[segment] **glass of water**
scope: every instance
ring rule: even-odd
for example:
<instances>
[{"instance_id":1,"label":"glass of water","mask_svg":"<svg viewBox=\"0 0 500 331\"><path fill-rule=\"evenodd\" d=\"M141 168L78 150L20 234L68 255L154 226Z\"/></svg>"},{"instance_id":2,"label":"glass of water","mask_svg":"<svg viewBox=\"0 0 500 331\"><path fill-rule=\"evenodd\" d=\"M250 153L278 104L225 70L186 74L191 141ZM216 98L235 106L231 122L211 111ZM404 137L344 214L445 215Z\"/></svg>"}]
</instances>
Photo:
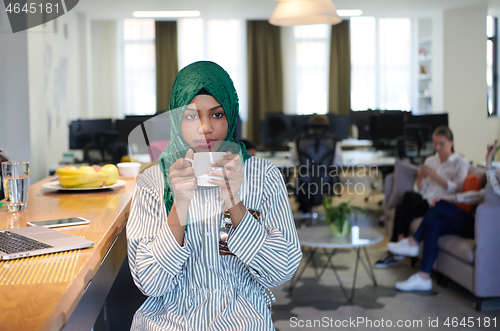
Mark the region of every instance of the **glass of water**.
<instances>
[{"instance_id":1,"label":"glass of water","mask_svg":"<svg viewBox=\"0 0 500 331\"><path fill-rule=\"evenodd\" d=\"M1 163L4 190L7 207L10 212L15 212L24 211L26 208L28 194L29 178L29 162L25 161L8 161Z\"/></svg>"}]
</instances>

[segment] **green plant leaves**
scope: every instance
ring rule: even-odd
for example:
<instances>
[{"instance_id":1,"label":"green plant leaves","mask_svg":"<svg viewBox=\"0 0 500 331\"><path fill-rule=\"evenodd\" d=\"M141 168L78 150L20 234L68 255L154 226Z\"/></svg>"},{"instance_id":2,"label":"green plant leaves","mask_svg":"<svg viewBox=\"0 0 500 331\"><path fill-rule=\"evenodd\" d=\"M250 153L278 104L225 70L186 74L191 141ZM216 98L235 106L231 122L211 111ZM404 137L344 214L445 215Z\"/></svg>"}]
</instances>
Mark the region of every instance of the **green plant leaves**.
<instances>
[{"instance_id":1,"label":"green plant leaves","mask_svg":"<svg viewBox=\"0 0 500 331\"><path fill-rule=\"evenodd\" d=\"M358 222L357 221L357 212L360 212L366 215L366 211L364 209L357 206L351 206L352 198L346 202L342 202L336 206L332 206L332 202L333 198L325 198L322 202L322 206L324 207L326 215L325 220L325 225L335 224L340 228L338 229L343 229L345 222L348 222L351 215L353 211L358 211L353 214L355 218L354 223Z\"/></svg>"}]
</instances>

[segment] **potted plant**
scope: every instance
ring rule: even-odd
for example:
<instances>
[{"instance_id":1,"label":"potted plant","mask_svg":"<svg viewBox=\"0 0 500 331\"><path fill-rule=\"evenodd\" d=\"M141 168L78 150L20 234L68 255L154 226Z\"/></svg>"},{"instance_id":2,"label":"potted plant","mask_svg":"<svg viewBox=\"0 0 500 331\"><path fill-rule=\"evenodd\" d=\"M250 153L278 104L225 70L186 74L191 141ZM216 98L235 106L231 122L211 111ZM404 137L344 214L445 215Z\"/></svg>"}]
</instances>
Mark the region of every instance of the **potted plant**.
<instances>
[{"instance_id":1,"label":"potted plant","mask_svg":"<svg viewBox=\"0 0 500 331\"><path fill-rule=\"evenodd\" d=\"M353 211L358 211L367 214L362 208L355 206L350 205L353 199L348 200L350 201L340 203L336 206L332 206L332 198L327 198L323 200L322 205L324 207L326 215L324 224L329 225L333 237L343 237L347 236L350 232L351 226L349 222L349 218ZM357 212L354 213L355 218L354 222L357 222Z\"/></svg>"}]
</instances>

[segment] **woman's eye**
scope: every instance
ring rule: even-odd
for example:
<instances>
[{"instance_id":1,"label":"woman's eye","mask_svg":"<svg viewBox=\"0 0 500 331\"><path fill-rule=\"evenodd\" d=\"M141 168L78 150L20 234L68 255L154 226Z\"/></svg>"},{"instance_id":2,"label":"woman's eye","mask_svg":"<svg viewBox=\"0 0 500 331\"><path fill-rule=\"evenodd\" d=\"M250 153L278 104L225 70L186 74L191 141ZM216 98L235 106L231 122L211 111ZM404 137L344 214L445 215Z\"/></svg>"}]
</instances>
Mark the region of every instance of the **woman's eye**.
<instances>
[{"instance_id":1,"label":"woman's eye","mask_svg":"<svg viewBox=\"0 0 500 331\"><path fill-rule=\"evenodd\" d=\"M221 118L225 115L222 113L215 113L213 116L216 118Z\"/></svg>"},{"instance_id":2,"label":"woman's eye","mask_svg":"<svg viewBox=\"0 0 500 331\"><path fill-rule=\"evenodd\" d=\"M199 117L196 115L186 115L186 119L191 120L196 119Z\"/></svg>"}]
</instances>

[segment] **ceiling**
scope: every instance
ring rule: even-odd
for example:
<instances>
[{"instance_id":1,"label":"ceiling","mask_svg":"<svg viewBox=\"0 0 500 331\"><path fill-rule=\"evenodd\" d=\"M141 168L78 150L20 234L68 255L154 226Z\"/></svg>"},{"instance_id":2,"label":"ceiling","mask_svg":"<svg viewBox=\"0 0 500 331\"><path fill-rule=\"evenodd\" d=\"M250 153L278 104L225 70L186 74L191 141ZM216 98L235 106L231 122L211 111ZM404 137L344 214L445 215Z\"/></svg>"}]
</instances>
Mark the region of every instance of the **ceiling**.
<instances>
[{"instance_id":1,"label":"ceiling","mask_svg":"<svg viewBox=\"0 0 500 331\"><path fill-rule=\"evenodd\" d=\"M276 5L276 0L104 0L81 0L73 10L87 14L90 19L114 19L132 17L132 12L136 10L201 10L201 16L207 18L268 19ZM487 6L491 8L500 8L500 0L332 0L337 9L363 9L363 15L369 15L389 17L425 17L446 9L475 6Z\"/></svg>"}]
</instances>

